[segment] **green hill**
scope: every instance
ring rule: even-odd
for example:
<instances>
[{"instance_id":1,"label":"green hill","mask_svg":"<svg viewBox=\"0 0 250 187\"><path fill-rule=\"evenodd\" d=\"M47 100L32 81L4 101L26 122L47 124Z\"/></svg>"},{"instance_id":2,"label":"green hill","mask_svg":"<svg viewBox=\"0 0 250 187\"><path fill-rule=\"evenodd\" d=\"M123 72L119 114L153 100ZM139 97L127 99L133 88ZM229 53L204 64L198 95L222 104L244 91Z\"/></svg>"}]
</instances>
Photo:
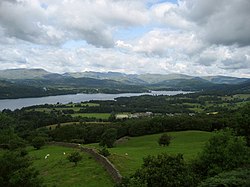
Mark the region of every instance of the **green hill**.
<instances>
[{"instance_id":1,"label":"green hill","mask_svg":"<svg viewBox=\"0 0 250 187\"><path fill-rule=\"evenodd\" d=\"M58 186L62 187L75 186L96 187L103 186L108 187L112 187L114 184L111 178L105 170L89 155L85 153L81 153L83 158L76 167L66 159L67 155L75 150L71 148L62 147L58 146L47 146L39 150L30 149L29 154L32 158L34 167L40 172L40 176L44 179L45 186ZM50 155L46 160L45 157L48 153ZM65 151L65 155L63 154Z\"/></svg>"},{"instance_id":2,"label":"green hill","mask_svg":"<svg viewBox=\"0 0 250 187\"><path fill-rule=\"evenodd\" d=\"M18 69L14 69L0 70L0 79L38 79L43 77L44 76L51 74L51 73L46 71L42 69L29 69L22 68Z\"/></svg>"},{"instance_id":3,"label":"green hill","mask_svg":"<svg viewBox=\"0 0 250 187\"><path fill-rule=\"evenodd\" d=\"M202 149L205 143L212 134L208 132L198 131L183 131L179 132L172 132L168 133L173 139L168 147L163 147L158 145L158 140L161 134L148 135L144 136L136 137L130 137L126 139L121 140L119 144L118 144L113 148L108 149L113 154L109 158L114 164L124 177L125 176L134 173L140 167L143 162L143 158L149 155L156 155L160 153L165 152L171 154L176 154L180 153L184 155L184 159L188 160L192 160ZM89 146L98 148L98 144L90 144Z\"/></svg>"}]
</instances>

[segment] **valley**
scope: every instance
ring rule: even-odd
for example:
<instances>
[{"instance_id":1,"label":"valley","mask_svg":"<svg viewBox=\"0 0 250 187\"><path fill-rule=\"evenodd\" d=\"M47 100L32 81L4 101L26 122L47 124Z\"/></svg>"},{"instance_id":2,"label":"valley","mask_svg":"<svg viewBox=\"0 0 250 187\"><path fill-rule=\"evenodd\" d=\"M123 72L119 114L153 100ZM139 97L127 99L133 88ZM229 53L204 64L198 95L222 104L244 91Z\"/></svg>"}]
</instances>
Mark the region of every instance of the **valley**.
<instances>
[{"instance_id":1,"label":"valley","mask_svg":"<svg viewBox=\"0 0 250 187\"><path fill-rule=\"evenodd\" d=\"M185 91L224 91L229 89L233 86L236 93L238 89L245 92L249 91L249 78L242 78L221 76L201 77L189 76L181 74L170 74L166 75L158 74L125 74L113 72L104 73L96 72L68 73L61 74L51 73L41 69L10 69L8 70L0 70L0 99L20 98L49 96L70 94L85 93L91 94L96 93L118 94L119 93L141 93L149 92L150 90Z\"/></svg>"},{"instance_id":2,"label":"valley","mask_svg":"<svg viewBox=\"0 0 250 187\"><path fill-rule=\"evenodd\" d=\"M226 155L219 153L225 157L229 156L237 159L233 162L243 169L245 168L237 161L248 163L247 159L238 157L232 149L242 145L241 151L247 151L243 155L250 155L249 144L250 146L249 117L250 96L249 87L249 80L234 79L225 77L221 80L216 79L216 83L209 82L209 86L199 83L199 89L195 88L194 80L190 77L182 76L187 84L175 79L170 81L176 86L169 88L169 80L162 81L165 83L153 84L163 76L150 75L151 83L143 84L143 88L162 87L159 91L151 91L147 93L130 93L108 94L98 93L54 96L35 98L8 99L0 100L2 110L0 114L0 154L3 164L8 164L4 160L12 154L15 163L20 159L29 160L33 169L27 172L37 171L31 175L40 183L49 186L81 186L85 185L90 187L124 185L128 182L133 183L138 174L145 172L151 172L151 168L157 167L157 171L169 166L157 163L162 159L178 159L174 161L164 161L165 164L178 164L167 169L169 171L174 167L186 168L195 185L200 184L206 180L193 177L203 172L199 169L204 167L213 157L203 163L206 155L214 154L207 151L221 145L217 140L213 148L206 148L212 144L215 138L222 138L229 142L220 149L228 149ZM111 175L101 163L88 152L75 148L51 145L53 142L68 143L75 145L79 148L92 148L97 155L108 160L122 176L121 184L117 184L118 180L113 180ZM35 79L19 80L13 81L13 85L18 84L30 85L30 82L45 81ZM194 89L186 89L192 91L166 91L178 89L178 85L188 88L189 84L194 86ZM79 154L79 161L74 164L69 161L69 156L73 154ZM160 145L160 140L163 135L170 137L168 145ZM69 84L74 87L85 84L78 79L76 84ZM218 166L223 171L228 171L218 162ZM231 147L230 142L240 145ZM1 91L12 93L7 88ZM210 180L208 173L203 176ZM156 166L146 166L152 164L156 161ZM234 171L235 167L230 167L230 171ZM52 85L60 85L60 81ZM212 79L202 80L203 83ZM13 108L7 107L8 102ZM141 176L135 180L141 180Z\"/></svg>"}]
</instances>

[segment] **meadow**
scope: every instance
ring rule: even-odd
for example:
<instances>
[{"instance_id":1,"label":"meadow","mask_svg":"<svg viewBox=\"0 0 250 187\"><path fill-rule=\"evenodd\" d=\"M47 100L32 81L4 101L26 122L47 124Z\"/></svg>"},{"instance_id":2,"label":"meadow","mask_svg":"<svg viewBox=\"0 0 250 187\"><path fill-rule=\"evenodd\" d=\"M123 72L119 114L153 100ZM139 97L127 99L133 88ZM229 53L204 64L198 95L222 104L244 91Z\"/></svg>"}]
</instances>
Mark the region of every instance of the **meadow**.
<instances>
[{"instance_id":1,"label":"meadow","mask_svg":"<svg viewBox=\"0 0 250 187\"><path fill-rule=\"evenodd\" d=\"M71 114L72 117L85 117L90 118L103 119L105 120L109 119L110 115L109 113L74 113L76 114Z\"/></svg>"},{"instance_id":2,"label":"meadow","mask_svg":"<svg viewBox=\"0 0 250 187\"><path fill-rule=\"evenodd\" d=\"M32 157L33 165L40 173L40 175L44 180L45 186L55 186L66 187L71 186L97 187L101 186L110 187L114 185L113 181L106 171L89 155L85 153L81 152L81 154L83 157L81 161L79 162L77 166L70 162L66 159L67 155L74 151L74 149L65 147L55 146L45 146L39 150L35 150L30 147L29 150L29 155ZM48 153L50 155L46 160L45 157ZM67 153L64 155L63 153Z\"/></svg>"},{"instance_id":3,"label":"meadow","mask_svg":"<svg viewBox=\"0 0 250 187\"><path fill-rule=\"evenodd\" d=\"M100 105L101 104L93 103L70 103L68 104L63 105L61 104L55 105L55 107L44 107L32 109L33 110L39 112L51 113L52 112L59 112L68 111L70 110L74 113L70 114L72 113L68 114L71 115L73 117L93 118L99 119L106 120L110 117L110 113L81 113L80 110L85 108L88 107L99 107ZM27 111L31 111L30 109Z\"/></svg>"},{"instance_id":4,"label":"meadow","mask_svg":"<svg viewBox=\"0 0 250 187\"><path fill-rule=\"evenodd\" d=\"M117 168L123 176L127 176L134 173L140 167L143 162L143 158L149 155L156 155L162 153L166 153L171 155L175 155L179 153L184 155L183 156L186 161L190 161L196 157L199 152L200 152L212 133L208 132L198 131L183 131L179 132L170 132L168 133L172 138L171 142L169 146L159 146L157 141L162 134L156 134L137 137L132 137L124 138L118 142L114 148L108 148L111 154L108 158ZM92 147L99 148L98 144L89 144L88 147Z\"/></svg>"}]
</instances>

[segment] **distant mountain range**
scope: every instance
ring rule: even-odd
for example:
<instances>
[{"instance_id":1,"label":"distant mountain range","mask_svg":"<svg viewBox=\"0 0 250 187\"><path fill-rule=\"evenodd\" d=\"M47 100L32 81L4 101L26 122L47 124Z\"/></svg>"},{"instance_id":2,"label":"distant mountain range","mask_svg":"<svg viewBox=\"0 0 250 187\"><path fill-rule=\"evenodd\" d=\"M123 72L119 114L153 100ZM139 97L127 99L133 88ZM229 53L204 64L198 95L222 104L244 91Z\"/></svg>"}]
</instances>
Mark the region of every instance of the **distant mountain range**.
<instances>
[{"instance_id":1,"label":"distant mountain range","mask_svg":"<svg viewBox=\"0 0 250 187\"><path fill-rule=\"evenodd\" d=\"M246 92L250 91L250 79L224 76L205 76L199 77L180 74L165 74L167 75L159 74L127 74L115 72L83 72L59 74L46 71L42 69L10 69L6 70L0 70L0 98L8 98L31 97L62 94L75 93L96 93L100 92L105 93L139 92L145 92L149 90L178 90L199 91L203 90L207 91L214 90L229 90L234 91L238 89L244 90Z\"/></svg>"},{"instance_id":2,"label":"distant mountain range","mask_svg":"<svg viewBox=\"0 0 250 187\"><path fill-rule=\"evenodd\" d=\"M29 79L49 79L72 78L89 78L103 80L112 80L120 82L127 84L157 84L174 80L188 80L195 79L199 78L216 84L237 84L242 83L250 79L247 78L243 78L224 76L202 76L200 77L196 76L192 76L181 74L127 74L115 72L90 72L92 71L85 72L67 73L61 74L53 73L46 71L42 69L8 69L6 70L0 70L0 79L8 80Z\"/></svg>"}]
</instances>

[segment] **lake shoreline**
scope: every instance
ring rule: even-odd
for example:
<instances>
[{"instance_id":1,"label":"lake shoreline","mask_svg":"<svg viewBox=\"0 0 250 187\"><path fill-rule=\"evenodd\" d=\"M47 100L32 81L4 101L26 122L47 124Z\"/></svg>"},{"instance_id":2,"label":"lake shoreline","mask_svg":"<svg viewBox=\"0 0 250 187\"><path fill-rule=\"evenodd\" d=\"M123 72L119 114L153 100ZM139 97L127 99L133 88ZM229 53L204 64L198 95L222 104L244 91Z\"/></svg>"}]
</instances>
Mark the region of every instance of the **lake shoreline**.
<instances>
[{"instance_id":1,"label":"lake shoreline","mask_svg":"<svg viewBox=\"0 0 250 187\"><path fill-rule=\"evenodd\" d=\"M58 103L65 104L72 102L74 103L83 102L94 100L114 100L115 98L122 97L128 97L146 95L170 95L187 94L192 92L180 91L150 91L152 92L136 93L124 93L114 94L96 93L86 94L82 93L74 94L58 95L54 96L36 97L23 98L13 99L0 99L0 111L7 109L13 110L17 109L21 109L21 108L30 106L46 104L54 104Z\"/></svg>"},{"instance_id":2,"label":"lake shoreline","mask_svg":"<svg viewBox=\"0 0 250 187\"><path fill-rule=\"evenodd\" d=\"M17 99L34 98L38 98L47 97L54 96L69 95L86 94L116 94L133 93L150 93L151 90L148 90L144 92L140 91L136 92L120 92L122 91L116 92L85 92L87 93L81 92L71 92L57 93L53 94L53 93L45 95L24 96L22 97L0 97L0 100Z\"/></svg>"}]
</instances>

